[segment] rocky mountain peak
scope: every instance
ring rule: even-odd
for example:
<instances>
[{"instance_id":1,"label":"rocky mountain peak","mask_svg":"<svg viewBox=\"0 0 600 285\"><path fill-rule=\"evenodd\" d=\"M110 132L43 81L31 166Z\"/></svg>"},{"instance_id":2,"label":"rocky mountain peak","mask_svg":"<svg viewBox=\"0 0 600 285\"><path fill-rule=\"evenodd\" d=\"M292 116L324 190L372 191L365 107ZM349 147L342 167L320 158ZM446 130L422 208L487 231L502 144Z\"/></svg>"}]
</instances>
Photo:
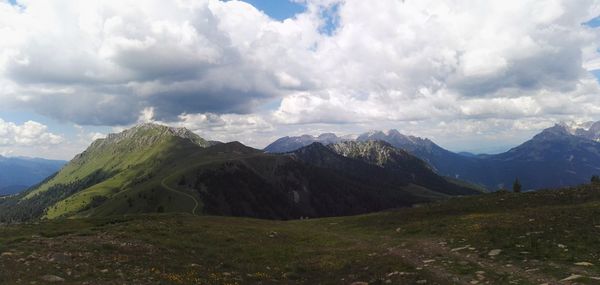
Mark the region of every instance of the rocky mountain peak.
<instances>
[{"instance_id":1,"label":"rocky mountain peak","mask_svg":"<svg viewBox=\"0 0 600 285\"><path fill-rule=\"evenodd\" d=\"M337 153L343 156L351 158L359 158L377 165L382 166L389 162L390 160L394 160L400 158L406 158L410 156L406 151L395 148L387 142L374 140L360 142L356 141L348 141L330 145L329 147Z\"/></svg>"},{"instance_id":2,"label":"rocky mountain peak","mask_svg":"<svg viewBox=\"0 0 600 285\"><path fill-rule=\"evenodd\" d=\"M600 122L572 123L564 122L560 122L549 128L545 129L539 134L534 137L534 140L542 140L562 138L567 138L572 136L577 137L583 138L595 141L600 142Z\"/></svg>"},{"instance_id":3,"label":"rocky mountain peak","mask_svg":"<svg viewBox=\"0 0 600 285\"><path fill-rule=\"evenodd\" d=\"M108 145L114 145L126 140L137 145L150 145L166 137L177 137L189 140L201 146L208 146L208 144L205 140L186 128L171 127L152 123L143 123L118 133L109 134L106 138L97 140L93 145L97 147Z\"/></svg>"}]
</instances>

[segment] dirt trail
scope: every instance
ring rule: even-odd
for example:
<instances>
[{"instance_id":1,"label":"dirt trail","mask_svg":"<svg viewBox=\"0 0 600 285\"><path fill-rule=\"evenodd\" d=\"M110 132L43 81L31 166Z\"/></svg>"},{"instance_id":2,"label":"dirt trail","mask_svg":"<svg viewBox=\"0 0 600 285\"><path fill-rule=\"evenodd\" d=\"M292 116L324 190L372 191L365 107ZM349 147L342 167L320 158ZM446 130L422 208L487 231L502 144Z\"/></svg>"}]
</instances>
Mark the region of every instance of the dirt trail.
<instances>
[{"instance_id":1,"label":"dirt trail","mask_svg":"<svg viewBox=\"0 0 600 285\"><path fill-rule=\"evenodd\" d=\"M193 196L189 194L178 190L167 185L166 180L171 177L170 176L165 178L161 181L161 186L168 190L172 192L178 193L178 194L186 196L190 198L194 201L195 205L191 212L194 215L196 215L196 211L199 206L199 203L197 199Z\"/></svg>"}]
</instances>

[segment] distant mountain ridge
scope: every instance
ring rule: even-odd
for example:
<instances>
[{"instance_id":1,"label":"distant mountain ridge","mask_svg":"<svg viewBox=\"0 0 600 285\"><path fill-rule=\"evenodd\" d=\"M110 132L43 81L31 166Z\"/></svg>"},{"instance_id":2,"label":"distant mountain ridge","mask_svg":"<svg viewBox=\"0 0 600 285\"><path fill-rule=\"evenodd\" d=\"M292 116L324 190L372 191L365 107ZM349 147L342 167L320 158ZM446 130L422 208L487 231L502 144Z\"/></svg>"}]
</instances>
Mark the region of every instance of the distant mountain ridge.
<instances>
[{"instance_id":1,"label":"distant mountain ridge","mask_svg":"<svg viewBox=\"0 0 600 285\"><path fill-rule=\"evenodd\" d=\"M344 136L338 136L332 133L325 133L317 136L305 135L295 137L291 137L287 136L279 139L264 148L265 151L271 153L283 153L293 151L316 142L326 145L346 141L353 140L356 138L352 135Z\"/></svg>"},{"instance_id":2,"label":"distant mountain ridge","mask_svg":"<svg viewBox=\"0 0 600 285\"><path fill-rule=\"evenodd\" d=\"M504 153L489 155L457 154L441 147L428 139L405 135L396 130L367 132L358 136L355 141L363 142L368 141L384 141L397 148L404 150L428 163L438 174L468 181L492 190L509 187L516 178L520 178L526 189L552 188L575 185L587 182L591 176L600 174L600 122L588 122L583 124L561 123L544 130L530 140ZM282 141L276 141L270 149L279 149L290 150L276 145L294 138L289 138ZM285 143L281 145L292 146Z\"/></svg>"},{"instance_id":3,"label":"distant mountain ridge","mask_svg":"<svg viewBox=\"0 0 600 285\"><path fill-rule=\"evenodd\" d=\"M50 160L38 158L16 157L8 157L0 156L0 196L14 194L40 182L47 177L58 171L66 162L58 160Z\"/></svg>"}]
</instances>

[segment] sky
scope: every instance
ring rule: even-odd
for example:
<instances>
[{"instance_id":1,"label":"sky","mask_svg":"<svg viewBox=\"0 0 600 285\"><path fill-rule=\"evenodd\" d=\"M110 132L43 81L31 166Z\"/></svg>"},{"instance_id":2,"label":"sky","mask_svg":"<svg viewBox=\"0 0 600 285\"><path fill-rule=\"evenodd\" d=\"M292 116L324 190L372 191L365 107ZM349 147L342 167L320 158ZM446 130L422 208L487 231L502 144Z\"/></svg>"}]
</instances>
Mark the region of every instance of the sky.
<instances>
[{"instance_id":1,"label":"sky","mask_svg":"<svg viewBox=\"0 0 600 285\"><path fill-rule=\"evenodd\" d=\"M0 155L69 159L86 148L93 140L143 122L153 122L188 128L208 139L226 141L236 140L260 149L281 136L333 132L341 135L376 130L398 129L402 133L430 138L442 146L455 151L500 152L522 143L541 130L561 121L600 121L600 0L516 0L512 1L428 0L250 0L246 1L192 0L113 0L95 1L57 0L0 0Z\"/></svg>"}]
</instances>

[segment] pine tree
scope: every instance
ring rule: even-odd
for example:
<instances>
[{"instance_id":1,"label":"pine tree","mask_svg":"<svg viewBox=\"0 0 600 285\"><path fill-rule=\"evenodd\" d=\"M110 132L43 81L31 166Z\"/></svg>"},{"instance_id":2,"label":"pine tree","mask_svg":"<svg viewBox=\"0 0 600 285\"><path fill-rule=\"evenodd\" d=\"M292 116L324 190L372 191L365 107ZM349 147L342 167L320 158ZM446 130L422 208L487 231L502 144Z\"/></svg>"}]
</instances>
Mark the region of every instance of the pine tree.
<instances>
[{"instance_id":1,"label":"pine tree","mask_svg":"<svg viewBox=\"0 0 600 285\"><path fill-rule=\"evenodd\" d=\"M513 192L516 193L520 193L522 189L522 186L518 178L516 178L513 184Z\"/></svg>"},{"instance_id":2,"label":"pine tree","mask_svg":"<svg viewBox=\"0 0 600 285\"><path fill-rule=\"evenodd\" d=\"M596 184L600 183L600 176L596 175L593 175L591 178L591 182L592 184Z\"/></svg>"}]
</instances>

